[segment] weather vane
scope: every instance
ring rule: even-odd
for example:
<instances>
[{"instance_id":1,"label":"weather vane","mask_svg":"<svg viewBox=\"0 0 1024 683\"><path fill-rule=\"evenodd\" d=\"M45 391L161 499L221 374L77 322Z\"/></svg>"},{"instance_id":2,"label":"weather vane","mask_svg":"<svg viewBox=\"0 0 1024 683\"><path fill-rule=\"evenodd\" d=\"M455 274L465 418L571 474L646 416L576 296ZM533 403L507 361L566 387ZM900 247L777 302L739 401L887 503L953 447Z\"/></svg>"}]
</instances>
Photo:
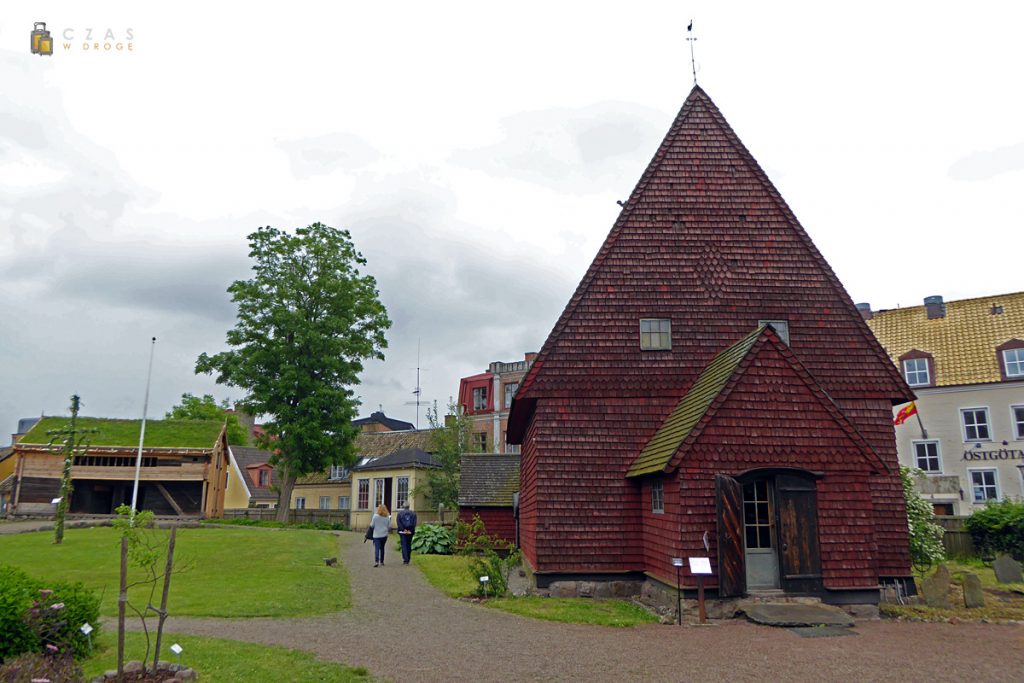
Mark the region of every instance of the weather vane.
<instances>
[{"instance_id":1,"label":"weather vane","mask_svg":"<svg viewBox=\"0 0 1024 683\"><path fill-rule=\"evenodd\" d=\"M693 81L696 86L697 82L694 52L694 47L693 43L698 39L692 34L693 24L692 18L687 27L688 35L686 39L690 44L691 50L691 64L693 75Z\"/></svg>"}]
</instances>

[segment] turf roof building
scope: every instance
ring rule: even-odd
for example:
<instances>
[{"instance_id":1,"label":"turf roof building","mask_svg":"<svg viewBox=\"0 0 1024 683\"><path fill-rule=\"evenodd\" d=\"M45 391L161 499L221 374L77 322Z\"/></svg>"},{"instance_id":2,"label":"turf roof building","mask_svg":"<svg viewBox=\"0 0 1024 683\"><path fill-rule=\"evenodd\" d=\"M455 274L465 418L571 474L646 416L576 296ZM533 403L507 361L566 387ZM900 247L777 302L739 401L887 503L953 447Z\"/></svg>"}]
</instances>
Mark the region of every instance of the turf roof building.
<instances>
[{"instance_id":1,"label":"turf roof building","mask_svg":"<svg viewBox=\"0 0 1024 683\"><path fill-rule=\"evenodd\" d=\"M218 517L223 514L228 462L225 424L214 421L173 420L147 420L142 452L137 507L161 515ZM89 435L87 451L75 458L72 469L73 490L69 511L73 514L113 514L118 505L131 503L141 421L92 418L78 418L78 430L96 430ZM13 445L17 460L13 499L14 515L51 515L54 511L52 500L59 496L63 457L49 447L49 431L64 428L69 418L44 417Z\"/></svg>"},{"instance_id":2,"label":"turf roof building","mask_svg":"<svg viewBox=\"0 0 1024 683\"><path fill-rule=\"evenodd\" d=\"M906 517L899 478L891 409L914 397L838 280L773 185L705 92L695 86L520 386L509 415L509 442L521 444L520 544L538 586L560 581L637 579L675 587L674 557L710 556L714 573L709 583L721 598L762 589L817 595L832 603L876 603L879 582L910 576ZM688 589L696 583L687 573L682 580Z\"/></svg>"},{"instance_id":3,"label":"turf roof building","mask_svg":"<svg viewBox=\"0 0 1024 683\"><path fill-rule=\"evenodd\" d=\"M872 312L867 304L860 305L866 321L916 394L916 413L896 427L897 448L901 463L924 470L917 484L923 496L931 501L938 515L968 515L990 500L1024 497L1024 291L964 300L944 302L941 296L928 297L922 306Z\"/></svg>"}]
</instances>

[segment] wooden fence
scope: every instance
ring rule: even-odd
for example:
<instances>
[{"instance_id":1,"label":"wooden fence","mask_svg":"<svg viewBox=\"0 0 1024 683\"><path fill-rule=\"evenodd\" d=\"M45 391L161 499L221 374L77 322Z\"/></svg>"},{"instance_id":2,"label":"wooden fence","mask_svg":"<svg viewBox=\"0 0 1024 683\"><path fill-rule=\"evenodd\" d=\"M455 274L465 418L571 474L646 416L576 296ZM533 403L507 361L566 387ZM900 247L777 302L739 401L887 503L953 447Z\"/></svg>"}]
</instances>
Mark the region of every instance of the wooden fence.
<instances>
[{"instance_id":1,"label":"wooden fence","mask_svg":"<svg viewBox=\"0 0 1024 683\"><path fill-rule=\"evenodd\" d=\"M935 516L935 522L944 528L945 532L943 542L947 557L951 558L970 557L975 557L977 553L970 534L964 527L964 521L968 518L965 516Z\"/></svg>"},{"instance_id":2,"label":"wooden fence","mask_svg":"<svg viewBox=\"0 0 1024 683\"><path fill-rule=\"evenodd\" d=\"M350 510L294 509L289 509L288 514L288 522L294 524L323 522L333 524L342 524L350 527ZM224 518L229 519L245 518L260 521L275 521L277 517L277 510L265 508L246 508L244 509L228 509L224 511Z\"/></svg>"}]
</instances>

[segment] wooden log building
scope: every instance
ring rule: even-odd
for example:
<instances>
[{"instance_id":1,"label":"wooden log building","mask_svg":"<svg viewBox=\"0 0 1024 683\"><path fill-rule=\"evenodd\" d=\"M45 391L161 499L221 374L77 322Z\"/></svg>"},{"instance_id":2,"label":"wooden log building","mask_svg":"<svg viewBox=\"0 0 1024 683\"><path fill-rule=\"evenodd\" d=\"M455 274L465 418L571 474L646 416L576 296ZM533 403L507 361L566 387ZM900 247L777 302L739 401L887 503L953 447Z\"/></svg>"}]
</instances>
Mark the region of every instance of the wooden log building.
<instances>
[{"instance_id":1,"label":"wooden log building","mask_svg":"<svg viewBox=\"0 0 1024 683\"><path fill-rule=\"evenodd\" d=\"M676 587L675 557L711 556L713 573L708 583L720 598L760 592L816 595L831 603L878 603L879 583L909 577L907 522L899 479L891 407L914 396L860 316L844 288L773 185L706 93L695 86L520 386L509 418L509 442L522 444L519 518L521 547L538 586L569 580L641 580ZM682 582L688 590L696 581L687 571Z\"/></svg>"},{"instance_id":2,"label":"wooden log building","mask_svg":"<svg viewBox=\"0 0 1024 683\"><path fill-rule=\"evenodd\" d=\"M147 420L140 472L137 508L160 515L218 517L223 514L228 462L225 424L215 421L171 420ZM73 514L100 515L113 514L117 506L131 503L141 421L92 418L77 419L77 430L95 430L87 435L87 449L72 462L72 489L69 511ZM44 417L14 445L17 460L12 513L16 515L52 515L55 509L51 501L59 495L64 455L49 445L53 437L48 432L64 428L70 419L62 417Z\"/></svg>"}]
</instances>

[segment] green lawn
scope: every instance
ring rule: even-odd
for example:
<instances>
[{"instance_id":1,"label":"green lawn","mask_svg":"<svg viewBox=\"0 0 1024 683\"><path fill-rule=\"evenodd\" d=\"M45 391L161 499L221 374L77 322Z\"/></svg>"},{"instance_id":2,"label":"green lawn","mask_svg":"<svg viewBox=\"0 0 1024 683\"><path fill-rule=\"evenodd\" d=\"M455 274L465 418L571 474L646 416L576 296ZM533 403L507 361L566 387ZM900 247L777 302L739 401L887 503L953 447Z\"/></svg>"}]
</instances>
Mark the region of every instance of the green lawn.
<instances>
[{"instance_id":1,"label":"green lawn","mask_svg":"<svg viewBox=\"0 0 1024 683\"><path fill-rule=\"evenodd\" d=\"M167 649L176 642L183 648L181 663L195 669L204 683L235 683L242 681L253 683L278 683L282 681L314 681L332 683L366 682L373 680L364 668L353 668L317 660L313 654L281 647L259 645L235 641L204 637L168 634L163 635L161 660L177 662L179 658ZM116 667L116 632L103 634L96 644L96 651L93 657L83 663L86 681ZM141 660L146 650L145 637L140 633L128 633L126 639L126 661Z\"/></svg>"},{"instance_id":2,"label":"green lawn","mask_svg":"<svg viewBox=\"0 0 1024 683\"><path fill-rule=\"evenodd\" d=\"M1024 621L1024 583L1000 584L996 579L994 571L990 565L976 559L961 559L944 562L951 574L951 584L949 595L952 609L927 607L924 603L903 605L886 603L879 606L883 615L911 620L934 621L944 621L952 619L967 620ZM962 585L964 572L976 574L980 578L985 599L985 607L967 609L964 605ZM922 595L921 587L923 578L934 573L934 568L923 574L916 574L918 596Z\"/></svg>"},{"instance_id":3,"label":"green lawn","mask_svg":"<svg viewBox=\"0 0 1024 683\"><path fill-rule=\"evenodd\" d=\"M485 600L485 604L489 607L528 617L551 621L622 627L629 627L657 621L657 617L643 608L631 602L613 599L567 598L553 598L529 596ZM469 570L470 557L455 555L425 555L413 554L413 562L423 573L429 582L450 597L458 598L476 595L478 583Z\"/></svg>"},{"instance_id":4,"label":"green lawn","mask_svg":"<svg viewBox=\"0 0 1024 683\"><path fill-rule=\"evenodd\" d=\"M223 426L223 421L211 420L147 420L144 447L168 447L212 449ZM135 420L79 417L76 424L76 429L90 429L96 431L89 435L88 442L91 446L138 447L141 421ZM48 444L52 436L47 432L65 428L70 422L70 417L43 417L19 442L23 444Z\"/></svg>"},{"instance_id":5,"label":"green lawn","mask_svg":"<svg viewBox=\"0 0 1024 683\"><path fill-rule=\"evenodd\" d=\"M292 617L334 612L352 605L348 577L345 567L326 567L323 558L337 556L339 539L331 533L301 530L274 531L239 528L179 528L174 559L184 570L172 576L168 612L180 616L253 617ZM63 545L53 545L53 532L45 532L0 536L0 560L42 579L80 581L101 593L101 613L116 615L119 578L119 537L112 527L66 530ZM128 592L131 600L146 604L142 588ZM162 547L166 547L167 531L158 530ZM129 566L129 582L141 576ZM159 602L159 588L154 601Z\"/></svg>"}]
</instances>

